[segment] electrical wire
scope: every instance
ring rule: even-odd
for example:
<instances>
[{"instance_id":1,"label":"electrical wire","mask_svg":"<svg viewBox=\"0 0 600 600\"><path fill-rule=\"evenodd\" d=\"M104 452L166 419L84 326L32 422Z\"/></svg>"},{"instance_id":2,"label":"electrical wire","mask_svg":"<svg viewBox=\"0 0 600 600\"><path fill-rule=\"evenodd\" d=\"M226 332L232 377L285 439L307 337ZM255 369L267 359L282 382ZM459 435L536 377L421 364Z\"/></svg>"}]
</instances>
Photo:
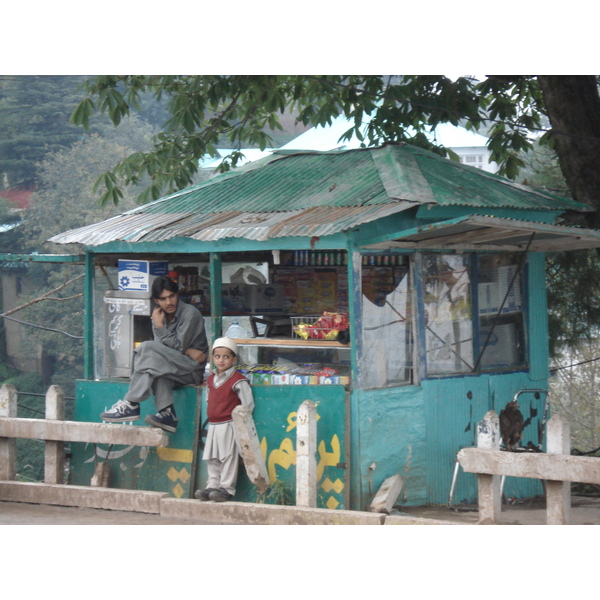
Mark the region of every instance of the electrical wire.
<instances>
[{"instance_id":1,"label":"electrical wire","mask_svg":"<svg viewBox=\"0 0 600 600\"><path fill-rule=\"evenodd\" d=\"M583 365L586 364L600 360L600 357L599 357L591 359L572 364L559 367L552 368L550 369L550 373L552 373L556 372L556 371Z\"/></svg>"}]
</instances>

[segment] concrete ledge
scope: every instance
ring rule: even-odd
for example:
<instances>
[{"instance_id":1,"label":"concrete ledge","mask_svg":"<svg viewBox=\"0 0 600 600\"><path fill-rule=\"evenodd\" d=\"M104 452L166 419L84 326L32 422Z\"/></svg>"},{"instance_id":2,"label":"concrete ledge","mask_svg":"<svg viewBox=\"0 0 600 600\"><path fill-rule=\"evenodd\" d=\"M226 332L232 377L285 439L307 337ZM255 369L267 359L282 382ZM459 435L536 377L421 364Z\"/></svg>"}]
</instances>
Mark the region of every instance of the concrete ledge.
<instances>
[{"instance_id":1,"label":"concrete ledge","mask_svg":"<svg viewBox=\"0 0 600 600\"><path fill-rule=\"evenodd\" d=\"M80 507L159 514L161 510L161 500L168 497L167 493L160 492L118 489L39 483L4 481L0 481L0 500L5 501Z\"/></svg>"},{"instance_id":2,"label":"concrete ledge","mask_svg":"<svg viewBox=\"0 0 600 600\"><path fill-rule=\"evenodd\" d=\"M460 525L461 523L450 521L426 518L401 515L386 515L384 525Z\"/></svg>"},{"instance_id":3,"label":"concrete ledge","mask_svg":"<svg viewBox=\"0 0 600 600\"><path fill-rule=\"evenodd\" d=\"M164 517L187 519L199 519L232 524L265 525L383 525L385 515L365 512L342 510L333 510L292 506L229 502L218 503L187 499L177 499L167 498L162 500L160 514Z\"/></svg>"},{"instance_id":4,"label":"concrete ledge","mask_svg":"<svg viewBox=\"0 0 600 600\"><path fill-rule=\"evenodd\" d=\"M461 524L456 522L405 515L388 515L379 513L251 503L233 502L213 503L190 499L176 499L163 492L54 484L7 481L0 480L0 501L99 509L157 514L166 519L177 519L225 524L268 525L454 525Z\"/></svg>"}]
</instances>

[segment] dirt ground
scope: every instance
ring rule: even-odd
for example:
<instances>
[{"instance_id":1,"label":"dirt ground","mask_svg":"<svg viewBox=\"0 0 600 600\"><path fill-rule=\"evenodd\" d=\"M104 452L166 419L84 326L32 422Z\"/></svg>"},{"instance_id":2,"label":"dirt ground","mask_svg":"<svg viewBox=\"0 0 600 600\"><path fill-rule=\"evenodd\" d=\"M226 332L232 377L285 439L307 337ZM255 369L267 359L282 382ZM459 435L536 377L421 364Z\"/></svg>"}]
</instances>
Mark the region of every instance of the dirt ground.
<instances>
[{"instance_id":1,"label":"dirt ground","mask_svg":"<svg viewBox=\"0 0 600 600\"><path fill-rule=\"evenodd\" d=\"M540 496L524 500L514 504L503 504L498 525L546 525L546 506L544 497ZM444 507L406 507L392 513L413 515L425 518L449 521L464 524L477 524L479 517L476 506L457 505L452 508ZM577 495L571 495L571 525L600 525L600 495L589 496Z\"/></svg>"}]
</instances>

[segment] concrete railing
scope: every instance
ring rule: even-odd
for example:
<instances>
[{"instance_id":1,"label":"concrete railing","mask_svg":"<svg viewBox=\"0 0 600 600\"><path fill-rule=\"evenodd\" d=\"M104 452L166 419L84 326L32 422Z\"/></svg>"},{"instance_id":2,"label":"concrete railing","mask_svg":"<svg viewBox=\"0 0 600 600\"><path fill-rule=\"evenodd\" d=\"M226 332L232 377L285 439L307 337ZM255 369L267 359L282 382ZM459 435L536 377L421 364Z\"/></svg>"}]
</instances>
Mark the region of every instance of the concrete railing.
<instances>
[{"instance_id":1,"label":"concrete railing","mask_svg":"<svg viewBox=\"0 0 600 600\"><path fill-rule=\"evenodd\" d=\"M570 482L600 484L600 459L591 457L570 456L570 426L567 420L560 415L553 416L549 421L547 427L547 453L535 453L527 451L499 451L500 434L498 414L490 410L478 424L478 448L465 448L459 451L457 458L464 471L478 474L478 498L480 523L496 523L501 509L501 476L509 476L545 480L546 498L547 524L568 524L571 505Z\"/></svg>"},{"instance_id":2,"label":"concrete railing","mask_svg":"<svg viewBox=\"0 0 600 600\"><path fill-rule=\"evenodd\" d=\"M104 486L77 486L64 484L64 442L79 442L147 446L168 446L169 435L156 428L68 421L64 420L64 394L60 386L51 386L46 395L46 419L17 418L17 391L13 386L4 384L0 389L0 500L7 501L153 513L185 519L201 518L216 522L242 522L250 524L453 524L452 522L406 516L388 516L377 510L371 513L317 508L317 423L316 404L306 399L297 411L296 506L236 503L237 511L228 506L189 499L173 499L165 492L138 490L110 489ZM239 407L234 412L234 421L240 440L242 456L250 479L261 493L269 484L268 475L251 415ZM45 444L45 483L16 482L16 442L18 438L44 440ZM389 502L390 492L384 483L383 499L379 504ZM394 481L393 490L394 499L399 494L398 482Z\"/></svg>"},{"instance_id":3,"label":"concrete railing","mask_svg":"<svg viewBox=\"0 0 600 600\"><path fill-rule=\"evenodd\" d=\"M64 480L64 442L77 442L147 446L168 446L169 438L164 431L154 428L123 425L116 427L110 424L64 421L65 409L64 394L60 386L51 386L46 395L45 419L17 418L17 391L14 386L5 384L0 389L0 480L15 481L17 459L16 438L45 440L45 465L44 482L48 484L62 484ZM298 411L297 444L298 448L297 477L297 506L316 507L316 460L317 442L315 405L308 400L303 402ZM240 437L242 457L251 480L257 487L260 493L264 493L269 484L268 476L251 415L238 407L234 413L234 423Z\"/></svg>"},{"instance_id":4,"label":"concrete railing","mask_svg":"<svg viewBox=\"0 0 600 600\"><path fill-rule=\"evenodd\" d=\"M167 433L156 428L121 425L117 427L111 424L64 421L65 412L64 393L59 386L51 386L46 395L45 419L17 418L17 391L14 386L5 384L0 389L0 480L13 481L16 477L17 452L16 439L35 439L45 441L45 483L62 484L64 480L64 442L78 442L133 445L140 446L168 446L169 438Z\"/></svg>"}]
</instances>

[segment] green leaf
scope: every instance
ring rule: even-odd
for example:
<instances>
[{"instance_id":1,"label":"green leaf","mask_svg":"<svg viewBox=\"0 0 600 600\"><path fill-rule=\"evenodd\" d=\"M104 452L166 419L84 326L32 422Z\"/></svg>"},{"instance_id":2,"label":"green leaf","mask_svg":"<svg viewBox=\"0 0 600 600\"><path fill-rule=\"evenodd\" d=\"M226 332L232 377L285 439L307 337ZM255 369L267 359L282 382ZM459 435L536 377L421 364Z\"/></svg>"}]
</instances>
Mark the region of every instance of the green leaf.
<instances>
[{"instance_id":1,"label":"green leaf","mask_svg":"<svg viewBox=\"0 0 600 600\"><path fill-rule=\"evenodd\" d=\"M83 126L87 131L89 128L89 120L95 108L93 101L89 98L86 98L82 101L81 101L74 111L69 120L74 124Z\"/></svg>"}]
</instances>

